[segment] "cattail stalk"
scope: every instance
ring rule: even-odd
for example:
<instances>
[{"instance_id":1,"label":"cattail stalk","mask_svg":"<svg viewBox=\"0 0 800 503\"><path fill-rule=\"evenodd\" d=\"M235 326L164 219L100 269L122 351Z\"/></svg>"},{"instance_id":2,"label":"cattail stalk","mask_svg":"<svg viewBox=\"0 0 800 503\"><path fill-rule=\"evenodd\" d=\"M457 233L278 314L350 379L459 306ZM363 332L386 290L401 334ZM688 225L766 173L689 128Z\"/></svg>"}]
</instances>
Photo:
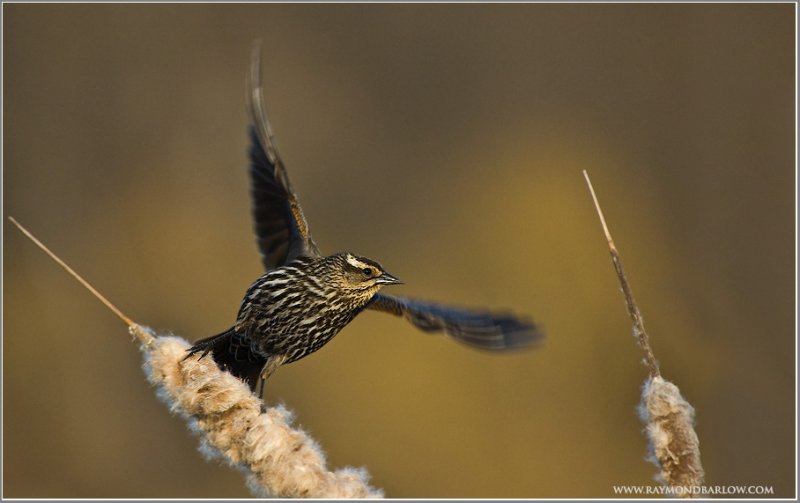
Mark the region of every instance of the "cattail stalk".
<instances>
[{"instance_id":1,"label":"cattail stalk","mask_svg":"<svg viewBox=\"0 0 800 503\"><path fill-rule=\"evenodd\" d=\"M383 491L369 486L367 470L348 468L332 471L327 470L325 457L319 445L302 430L292 425L292 413L282 406L264 407L261 399L253 394L247 385L229 373L220 370L211 358L186 357L190 343L179 337L168 335L156 336L152 330L136 323L126 316L13 218L8 217L22 232L84 286L122 320L139 343L144 357L144 368L148 381L155 386L158 397L168 405L170 411L185 418L191 430L200 437L201 451L209 459L222 459L245 474L248 487L256 496L330 498L383 498Z\"/></svg>"},{"instance_id":2,"label":"cattail stalk","mask_svg":"<svg viewBox=\"0 0 800 503\"><path fill-rule=\"evenodd\" d=\"M621 258L612 238L587 172L583 170L584 175L606 237L613 264L621 286L627 309L633 324L633 334L644 355L643 362L648 369L649 375L643 386L641 401L638 408L640 417L645 424L645 429L649 442L649 453L647 458L660 469L655 479L672 489L671 495L695 497L704 483L704 472L700 459L699 440L694 428L695 410L681 395L677 386L663 378L649 342L649 337L643 325L643 319L634 298L622 265Z\"/></svg>"}]
</instances>

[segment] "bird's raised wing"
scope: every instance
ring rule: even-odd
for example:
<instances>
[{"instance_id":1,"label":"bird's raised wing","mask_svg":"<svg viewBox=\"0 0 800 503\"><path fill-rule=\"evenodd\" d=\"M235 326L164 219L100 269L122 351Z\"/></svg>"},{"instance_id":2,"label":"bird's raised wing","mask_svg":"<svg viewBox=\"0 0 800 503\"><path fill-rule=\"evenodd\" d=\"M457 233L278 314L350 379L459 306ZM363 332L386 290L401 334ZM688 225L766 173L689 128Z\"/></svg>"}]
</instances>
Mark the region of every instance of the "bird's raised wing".
<instances>
[{"instance_id":1,"label":"bird's raised wing","mask_svg":"<svg viewBox=\"0 0 800 503\"><path fill-rule=\"evenodd\" d=\"M374 296L368 308L393 314L404 318L423 331L442 331L457 340L471 346L488 350L512 350L529 346L542 339L543 335L532 321L522 319L506 313L497 313L446 306L428 302L382 294L378 293Z\"/></svg>"},{"instance_id":2,"label":"bird's raised wing","mask_svg":"<svg viewBox=\"0 0 800 503\"><path fill-rule=\"evenodd\" d=\"M249 149L252 210L257 242L265 268L269 270L283 265L301 256L320 256L319 251L310 234L307 223L297 198L293 191L285 168L276 148L271 127L266 113L261 86L261 58L260 43L256 43L253 48L250 72L248 80L248 107L250 115L249 135L251 144Z\"/></svg>"}]
</instances>

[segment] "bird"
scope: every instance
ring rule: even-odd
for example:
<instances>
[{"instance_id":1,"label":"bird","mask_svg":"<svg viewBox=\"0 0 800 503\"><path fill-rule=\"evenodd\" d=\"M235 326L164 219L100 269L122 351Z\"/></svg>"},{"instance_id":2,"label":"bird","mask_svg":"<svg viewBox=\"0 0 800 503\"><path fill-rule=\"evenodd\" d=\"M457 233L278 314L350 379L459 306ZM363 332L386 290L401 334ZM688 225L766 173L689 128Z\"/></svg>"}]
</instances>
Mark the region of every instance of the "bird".
<instances>
[{"instance_id":1,"label":"bird","mask_svg":"<svg viewBox=\"0 0 800 503\"><path fill-rule=\"evenodd\" d=\"M509 313L459 307L383 293L382 288L403 283L375 260L349 252L323 255L310 234L309 227L278 151L264 102L261 81L261 44L255 43L252 51L247 86L247 106L249 114L249 167L251 210L256 240L266 272L256 279L246 291L234 324L221 333L198 340L188 350L187 358L200 352L200 359L210 354L217 366L245 382L263 398L265 382L278 367L301 359L317 351L359 314L367 309L387 313L404 318L424 332L443 332L457 341L483 350L506 351L532 346L544 337L540 327L530 319Z\"/></svg>"}]
</instances>

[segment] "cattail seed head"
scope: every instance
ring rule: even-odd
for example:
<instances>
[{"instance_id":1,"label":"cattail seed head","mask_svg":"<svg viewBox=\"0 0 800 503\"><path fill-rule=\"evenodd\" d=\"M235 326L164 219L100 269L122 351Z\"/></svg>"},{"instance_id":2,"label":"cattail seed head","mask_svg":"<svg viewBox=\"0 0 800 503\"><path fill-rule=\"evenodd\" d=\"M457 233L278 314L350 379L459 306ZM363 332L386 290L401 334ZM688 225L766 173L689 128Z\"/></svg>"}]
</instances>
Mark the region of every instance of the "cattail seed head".
<instances>
[{"instance_id":1,"label":"cattail seed head","mask_svg":"<svg viewBox=\"0 0 800 503\"><path fill-rule=\"evenodd\" d=\"M657 477L661 482L672 487L681 489L680 495L693 496L693 489L703 485L704 472L700 459L699 440L694 428L695 410L681 395L677 386L659 376L648 378L644 385L638 413L646 426L650 452L647 458L661 469Z\"/></svg>"},{"instance_id":2,"label":"cattail seed head","mask_svg":"<svg viewBox=\"0 0 800 503\"><path fill-rule=\"evenodd\" d=\"M209 458L221 458L244 473L249 487L256 496L332 498L374 498L383 496L381 491L368 485L368 474L363 470L347 468L332 472L327 470L325 457L318 444L303 431L291 426L292 414L282 406L272 407L262 412L262 403L244 382L227 372L221 371L211 358L185 358L189 343L180 337L162 336L153 339L151 344L142 347L145 359L144 368L148 379L157 389L157 394L169 407L171 411L187 419L192 430L201 436L201 452Z\"/></svg>"}]
</instances>

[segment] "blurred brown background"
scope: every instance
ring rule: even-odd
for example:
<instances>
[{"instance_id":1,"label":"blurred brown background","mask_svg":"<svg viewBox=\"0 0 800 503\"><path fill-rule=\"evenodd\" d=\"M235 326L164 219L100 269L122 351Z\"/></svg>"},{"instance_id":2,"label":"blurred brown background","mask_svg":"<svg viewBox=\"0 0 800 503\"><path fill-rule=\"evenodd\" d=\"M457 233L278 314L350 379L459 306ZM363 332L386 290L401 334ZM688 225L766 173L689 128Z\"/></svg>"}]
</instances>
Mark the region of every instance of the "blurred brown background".
<instances>
[{"instance_id":1,"label":"blurred brown background","mask_svg":"<svg viewBox=\"0 0 800 503\"><path fill-rule=\"evenodd\" d=\"M366 466L376 485L395 497L611 497L613 484L651 485L655 468L643 461L647 447L635 409L645 373L581 169L591 172L664 372L697 408L702 454L709 485L773 485L775 496L791 497L794 490L794 5L4 5L4 211L27 226L136 321L194 339L221 331L234 320L243 291L262 272L251 229L247 186L244 81L252 39L263 38L265 92L280 147L316 239L327 253L348 249L375 258L407 283L392 292L531 314L545 326L549 337L541 350L503 356L481 354L378 313L365 313L320 353L278 371L268 385L269 402L285 402L328 453L331 466ZM142 375L138 350L116 318L4 221L4 497L248 497L239 473L200 458L196 440L151 392Z\"/></svg>"}]
</instances>

